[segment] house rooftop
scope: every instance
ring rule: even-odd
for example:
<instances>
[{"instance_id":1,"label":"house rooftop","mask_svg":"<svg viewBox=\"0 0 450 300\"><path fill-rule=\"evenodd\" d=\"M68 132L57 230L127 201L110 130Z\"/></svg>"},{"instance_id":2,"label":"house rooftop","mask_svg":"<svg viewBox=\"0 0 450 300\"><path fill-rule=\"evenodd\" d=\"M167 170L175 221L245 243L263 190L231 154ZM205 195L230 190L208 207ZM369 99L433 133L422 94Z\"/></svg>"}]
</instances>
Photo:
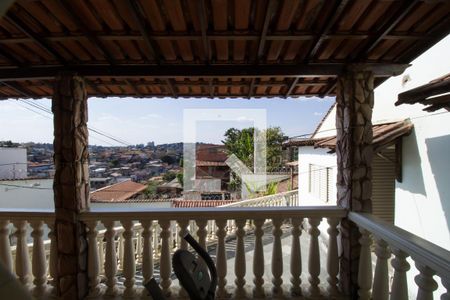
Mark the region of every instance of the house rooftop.
<instances>
[{"instance_id":1,"label":"house rooftop","mask_svg":"<svg viewBox=\"0 0 450 300\"><path fill-rule=\"evenodd\" d=\"M373 134L373 138L372 143L375 151L390 145L396 141L399 137L410 134L413 128L413 124L408 120L403 121L383 123L377 124L372 126ZM303 147L306 146L313 146L316 148L329 148L334 152L336 145L337 140L336 136L331 136L329 137L313 139L300 139L296 140L294 139L290 140L283 145L284 147L295 146Z\"/></svg>"},{"instance_id":2,"label":"house rooftop","mask_svg":"<svg viewBox=\"0 0 450 300\"><path fill-rule=\"evenodd\" d=\"M134 182L130 180L125 180L127 181L120 182L97 190L92 192L90 196L91 202L102 201L100 202L108 201L112 202L119 201L123 201L129 199L138 194L144 191L148 186L138 183Z\"/></svg>"}]
</instances>

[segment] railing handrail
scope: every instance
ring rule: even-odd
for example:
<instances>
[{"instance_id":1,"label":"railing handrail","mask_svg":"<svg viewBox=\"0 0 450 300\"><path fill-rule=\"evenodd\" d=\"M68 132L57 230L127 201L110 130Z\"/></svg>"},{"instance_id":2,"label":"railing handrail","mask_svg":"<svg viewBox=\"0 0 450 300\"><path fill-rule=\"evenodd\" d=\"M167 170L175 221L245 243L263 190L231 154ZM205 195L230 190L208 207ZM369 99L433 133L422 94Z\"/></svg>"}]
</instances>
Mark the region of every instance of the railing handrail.
<instances>
[{"instance_id":1,"label":"railing handrail","mask_svg":"<svg viewBox=\"0 0 450 300\"><path fill-rule=\"evenodd\" d=\"M153 220L166 220L189 219L197 220L200 219L247 219L250 215L252 219L259 219L274 218L341 218L346 216L347 212L342 208L335 206L309 206L307 207L225 207L203 208L180 208L176 209L170 208L158 208L142 209L128 208L112 209L110 208L106 209L94 208L89 211L81 213L80 219L84 221L100 220L119 220L123 219L140 220L145 218Z\"/></svg>"},{"instance_id":2,"label":"railing handrail","mask_svg":"<svg viewBox=\"0 0 450 300\"><path fill-rule=\"evenodd\" d=\"M233 203L220 206L221 207L239 207L243 205L245 205L256 202L260 202L266 200L274 198L279 198L281 197L293 195L298 193L298 190L291 190L293 191L289 191L275 194L271 195L264 196L240 201Z\"/></svg>"},{"instance_id":3,"label":"railing handrail","mask_svg":"<svg viewBox=\"0 0 450 300\"><path fill-rule=\"evenodd\" d=\"M405 230L404 230L368 213L361 213L349 212L348 217L351 221L355 222L359 227L365 229L386 242L391 246L400 250L401 250L411 256L414 260L424 264L434 270L438 276L450 280L450 251L447 250Z\"/></svg>"},{"instance_id":4,"label":"railing handrail","mask_svg":"<svg viewBox=\"0 0 450 300\"><path fill-rule=\"evenodd\" d=\"M24 215L27 221L37 221L53 219L55 213L54 209L40 209L8 208L2 208L0 211L0 219L12 221L19 220L24 220Z\"/></svg>"}]
</instances>

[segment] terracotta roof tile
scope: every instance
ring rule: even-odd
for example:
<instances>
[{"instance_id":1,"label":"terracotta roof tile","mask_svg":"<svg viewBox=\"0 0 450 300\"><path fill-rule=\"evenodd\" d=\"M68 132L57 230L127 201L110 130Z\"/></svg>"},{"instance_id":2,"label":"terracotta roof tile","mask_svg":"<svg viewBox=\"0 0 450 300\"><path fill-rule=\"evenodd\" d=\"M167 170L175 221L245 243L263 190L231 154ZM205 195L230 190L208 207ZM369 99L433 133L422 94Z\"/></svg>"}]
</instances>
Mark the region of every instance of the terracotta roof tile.
<instances>
[{"instance_id":1,"label":"terracotta roof tile","mask_svg":"<svg viewBox=\"0 0 450 300\"><path fill-rule=\"evenodd\" d=\"M122 182L105 187L95 191L91 193L90 197L92 202L96 202L98 200L103 201L101 202L108 201L113 202L126 200L144 191L148 186L128 180Z\"/></svg>"}]
</instances>

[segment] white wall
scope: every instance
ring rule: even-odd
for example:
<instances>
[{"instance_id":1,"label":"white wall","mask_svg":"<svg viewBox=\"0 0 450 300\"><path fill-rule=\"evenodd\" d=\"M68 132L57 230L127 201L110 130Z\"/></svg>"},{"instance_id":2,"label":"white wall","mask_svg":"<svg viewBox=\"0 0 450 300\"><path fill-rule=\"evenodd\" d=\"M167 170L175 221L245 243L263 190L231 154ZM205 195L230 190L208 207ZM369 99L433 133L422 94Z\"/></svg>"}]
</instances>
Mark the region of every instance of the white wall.
<instances>
[{"instance_id":1,"label":"white wall","mask_svg":"<svg viewBox=\"0 0 450 300\"><path fill-rule=\"evenodd\" d=\"M7 179L21 179L27 177L27 155L26 148L6 148L0 147L0 180Z\"/></svg>"},{"instance_id":2,"label":"white wall","mask_svg":"<svg viewBox=\"0 0 450 300\"><path fill-rule=\"evenodd\" d=\"M308 146L306 147L299 147L298 158L299 156L299 174L298 179L299 201L299 205L336 205L336 154L328 154L329 149L316 148L315 150L313 146ZM309 164L313 164L325 167L331 167L332 174L331 175L332 182L330 183L331 191L330 189L331 200L327 203L323 202L313 195L309 193Z\"/></svg>"}]
</instances>

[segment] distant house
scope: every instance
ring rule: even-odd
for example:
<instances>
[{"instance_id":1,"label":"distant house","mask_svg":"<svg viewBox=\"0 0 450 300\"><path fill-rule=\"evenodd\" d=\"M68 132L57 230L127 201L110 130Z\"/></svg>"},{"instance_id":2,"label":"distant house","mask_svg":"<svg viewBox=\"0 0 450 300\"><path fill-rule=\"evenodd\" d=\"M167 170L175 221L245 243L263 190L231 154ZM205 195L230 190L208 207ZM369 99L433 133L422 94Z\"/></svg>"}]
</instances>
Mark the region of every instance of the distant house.
<instances>
[{"instance_id":1,"label":"distant house","mask_svg":"<svg viewBox=\"0 0 450 300\"><path fill-rule=\"evenodd\" d=\"M109 177L102 177L92 178L91 176L90 181L90 185L91 191L92 191L105 187L109 185L113 182L113 178Z\"/></svg>"},{"instance_id":2,"label":"distant house","mask_svg":"<svg viewBox=\"0 0 450 300\"><path fill-rule=\"evenodd\" d=\"M230 179L230 170L229 166L225 162L228 157L225 146L224 145L204 144L198 144L196 148L196 179L221 179L221 190L227 190Z\"/></svg>"},{"instance_id":3,"label":"distant house","mask_svg":"<svg viewBox=\"0 0 450 300\"><path fill-rule=\"evenodd\" d=\"M120 182L97 190L91 193L91 202L108 202L123 201L133 199L143 198L143 192L146 190L147 186L143 184L137 183L130 180Z\"/></svg>"},{"instance_id":4,"label":"distant house","mask_svg":"<svg viewBox=\"0 0 450 300\"><path fill-rule=\"evenodd\" d=\"M171 198L175 197L179 197L181 195L183 188L181 184L179 183L177 178L174 178L172 181L164 183L158 186L157 187L157 194L160 195L164 195Z\"/></svg>"},{"instance_id":5,"label":"distant house","mask_svg":"<svg viewBox=\"0 0 450 300\"><path fill-rule=\"evenodd\" d=\"M0 147L0 180L5 179L22 179L27 177L27 152L26 148L10 147Z\"/></svg>"}]
</instances>

